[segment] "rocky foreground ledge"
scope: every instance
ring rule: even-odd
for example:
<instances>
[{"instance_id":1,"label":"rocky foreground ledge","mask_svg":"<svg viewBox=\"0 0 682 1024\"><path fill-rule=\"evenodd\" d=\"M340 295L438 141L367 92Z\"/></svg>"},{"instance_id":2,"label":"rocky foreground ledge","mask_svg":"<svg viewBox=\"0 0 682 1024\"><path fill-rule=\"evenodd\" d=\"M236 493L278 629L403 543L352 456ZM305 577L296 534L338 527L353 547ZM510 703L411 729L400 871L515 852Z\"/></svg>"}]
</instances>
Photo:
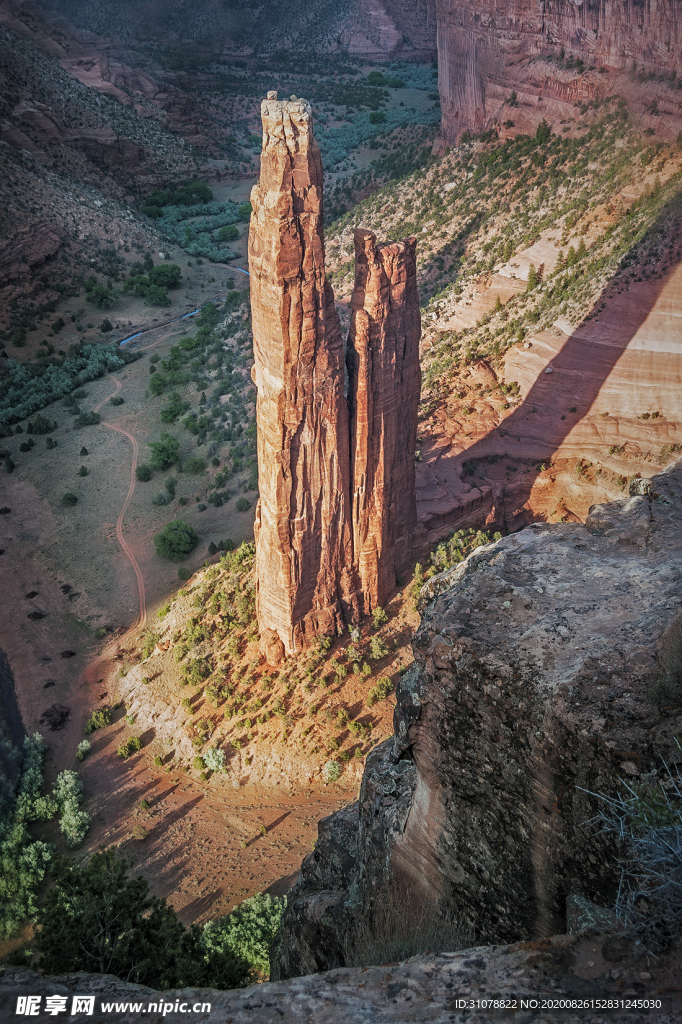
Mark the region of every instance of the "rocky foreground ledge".
<instances>
[{"instance_id":1,"label":"rocky foreground ledge","mask_svg":"<svg viewBox=\"0 0 682 1024\"><path fill-rule=\"evenodd\" d=\"M676 736L682 729L680 711L664 694L675 687L682 671L682 466L648 481L633 480L629 498L592 508L584 524L538 524L478 549L456 568L432 579L422 591L423 619L413 641L415 661L398 686L393 738L378 746L368 758L358 802L322 821L314 851L304 860L298 882L290 894L272 967L274 979L348 966L397 959L430 949L453 949L534 940L568 931L566 902L579 897L606 909L614 904L620 878L619 851L612 836L589 824L601 807L595 794L616 795L624 778L657 788L670 782L668 770L681 759Z\"/></svg>"},{"instance_id":2,"label":"rocky foreground ledge","mask_svg":"<svg viewBox=\"0 0 682 1024\"><path fill-rule=\"evenodd\" d=\"M27 970L9 970L0 977L0 1019L22 1019L14 1016L18 994L67 995L70 1011L72 994L95 995L95 1015L76 1019L106 1020L108 1024L158 1024L187 1019L196 1024L296 1024L301 1021L314 1024L485 1024L544 1022L548 1024L641 1024L674 1024L682 1013L681 991L672 958L649 965L616 936L589 930L578 936L558 936L547 940L502 947L481 947L448 954L418 956L404 963L370 968L346 968L235 991L189 990L160 993L104 975L74 974L51 979ZM139 1009L102 1010L102 1004L138 1003ZM176 1011L175 1005L211 1004L210 1010ZM51 1020L42 1012L38 1019ZM165 1014L158 1004L167 1005Z\"/></svg>"}]
</instances>

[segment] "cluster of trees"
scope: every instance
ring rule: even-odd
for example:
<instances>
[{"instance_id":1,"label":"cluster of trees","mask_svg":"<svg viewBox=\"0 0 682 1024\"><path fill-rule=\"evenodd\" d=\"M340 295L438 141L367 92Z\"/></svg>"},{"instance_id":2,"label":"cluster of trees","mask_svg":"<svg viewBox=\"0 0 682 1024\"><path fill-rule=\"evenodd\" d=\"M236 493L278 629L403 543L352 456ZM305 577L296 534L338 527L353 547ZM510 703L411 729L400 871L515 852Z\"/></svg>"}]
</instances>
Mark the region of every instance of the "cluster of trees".
<instances>
[{"instance_id":1,"label":"cluster of trees","mask_svg":"<svg viewBox=\"0 0 682 1024\"><path fill-rule=\"evenodd\" d=\"M113 848L95 853L86 864L60 858L53 869L53 883L37 913L38 930L34 945L41 955L40 967L49 973L57 974L82 970L114 975L125 981L147 985L160 990L181 987L237 988L269 973L269 954L278 930L286 900L261 894L245 901L231 914L201 926L184 927L174 909L163 899L151 897L146 879L129 876L133 863Z\"/></svg>"},{"instance_id":2,"label":"cluster of trees","mask_svg":"<svg viewBox=\"0 0 682 1024\"><path fill-rule=\"evenodd\" d=\"M113 346L93 345L81 343L71 347L66 357L54 358L40 365L30 365L10 359L5 360L5 375L0 383L0 431L21 420L61 398L88 381L96 379L133 361L139 356Z\"/></svg>"},{"instance_id":3,"label":"cluster of trees","mask_svg":"<svg viewBox=\"0 0 682 1024\"><path fill-rule=\"evenodd\" d=\"M181 271L179 265L172 263L165 263L154 266L150 260L141 267L136 266L132 267L129 278L125 282L123 290L127 292L133 291L136 296L144 298L150 304L163 306L172 303L167 290L179 287L181 279Z\"/></svg>"},{"instance_id":4,"label":"cluster of trees","mask_svg":"<svg viewBox=\"0 0 682 1024\"><path fill-rule=\"evenodd\" d=\"M173 188L155 190L146 197L143 203L142 212L154 219L161 218L164 207L173 206L186 206L191 207L212 202L213 196L212 191L205 181L196 181Z\"/></svg>"}]
</instances>

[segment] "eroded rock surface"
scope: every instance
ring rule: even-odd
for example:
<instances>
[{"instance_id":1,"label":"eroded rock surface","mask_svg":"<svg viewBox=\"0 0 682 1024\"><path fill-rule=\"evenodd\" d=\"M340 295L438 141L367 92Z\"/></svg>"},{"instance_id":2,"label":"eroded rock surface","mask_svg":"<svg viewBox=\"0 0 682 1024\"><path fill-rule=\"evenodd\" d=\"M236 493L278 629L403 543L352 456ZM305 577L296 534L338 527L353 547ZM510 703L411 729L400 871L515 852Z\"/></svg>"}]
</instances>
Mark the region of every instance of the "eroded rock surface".
<instances>
[{"instance_id":1,"label":"eroded rock surface","mask_svg":"<svg viewBox=\"0 0 682 1024\"><path fill-rule=\"evenodd\" d=\"M263 650L270 663L307 645L319 634L329 634L384 602L396 586L396 575L408 567L412 554L416 522L414 461L420 381L419 356L420 322L414 239L379 246L370 232L357 233L357 271L348 362L350 379L348 399L344 394L344 350L332 289L325 276L322 207L323 181L320 151L313 137L311 108L305 100L278 101L274 92L262 103L263 141L260 182L253 188L249 248L258 432L259 496L255 522L258 618Z\"/></svg>"},{"instance_id":2,"label":"eroded rock surface","mask_svg":"<svg viewBox=\"0 0 682 1024\"><path fill-rule=\"evenodd\" d=\"M635 482L642 494L592 509L586 524L537 524L476 551L458 567L430 580L422 592L424 617L413 643L415 663L399 684L394 720L395 734L368 757L357 810L326 819L314 852L306 858L288 905L275 970L283 976L344 964L362 932L399 931L406 912L398 899L390 916L391 891L410 893L430 921L440 919L468 944L539 938L565 929L566 898L578 894L605 908L613 902L620 872L612 840L585 825L598 808L594 793L614 793L621 775L666 779L663 762L675 761L674 735L682 721L662 712L652 694L652 686L678 669L682 595L682 467L652 480ZM346 848L356 862L350 874L340 848Z\"/></svg>"},{"instance_id":3,"label":"eroded rock surface","mask_svg":"<svg viewBox=\"0 0 682 1024\"><path fill-rule=\"evenodd\" d=\"M414 451L421 380L419 361L420 318L416 276L416 238L377 246L375 234L359 228L355 233L356 276L351 308L351 324L348 355L351 444L351 494L354 560L357 568L363 612L384 604L395 587L396 576L410 568L417 519Z\"/></svg>"},{"instance_id":4,"label":"eroded rock surface","mask_svg":"<svg viewBox=\"0 0 682 1024\"><path fill-rule=\"evenodd\" d=\"M348 411L344 395L343 344L331 287L325 276L322 207L322 161L312 130L312 111L306 100L278 101L272 93L262 104L263 138L260 182L253 188L249 254L258 428L259 498L255 524L257 556L257 609L261 634L276 633L287 652L295 651L312 634L334 631L343 621L345 599L356 590L349 578L353 563L349 508Z\"/></svg>"},{"instance_id":5,"label":"eroded rock surface","mask_svg":"<svg viewBox=\"0 0 682 1024\"><path fill-rule=\"evenodd\" d=\"M0 1008L9 1020L14 1014L18 994L95 994L95 1019L104 1019L99 1015L102 1003L118 1002L137 1003L140 1009L115 1013L120 1024L160 1024L175 1012L175 1003L197 1008L190 1018L198 1024L288 1024L299 1021L317 1024L447 1024L464 1021L479 1024L535 1019L539 1006L522 1013L521 999L548 1003L538 1018L550 1024L596 1024L607 1019L614 1024L673 1024L682 1009L671 957L652 965L634 957L612 956L613 938L593 930L580 936L558 936L543 942L497 947L478 947L454 953L427 955L368 969L342 969L228 992L190 989L161 993L105 975L74 974L51 978L27 970L7 969L0 977ZM589 999L642 999L648 997L660 1001L660 1009L613 1008L605 1012L583 1004ZM551 1006L569 1000L584 1003L575 1010ZM517 1002L505 1011L498 1001ZM160 1008L164 1002L173 1006L164 1013Z\"/></svg>"},{"instance_id":6,"label":"eroded rock surface","mask_svg":"<svg viewBox=\"0 0 682 1024\"><path fill-rule=\"evenodd\" d=\"M624 4L616 0L576 2L557 0L549 4L460 0L435 0L440 90L443 115L443 132L446 142L454 141L466 130L480 131L495 117L523 116L524 121L535 113L538 122L549 110L601 98L614 88L604 71L632 69L633 64L665 80L679 66L682 50L676 3L668 0L654 4L639 0ZM573 63L567 72L552 65L539 65L534 71L527 60L543 54L558 56L563 53L583 60L587 74L576 74ZM679 104L673 92L663 85L656 111L680 120ZM515 106L503 108L513 89L516 93ZM621 84L628 88L626 75Z\"/></svg>"}]
</instances>

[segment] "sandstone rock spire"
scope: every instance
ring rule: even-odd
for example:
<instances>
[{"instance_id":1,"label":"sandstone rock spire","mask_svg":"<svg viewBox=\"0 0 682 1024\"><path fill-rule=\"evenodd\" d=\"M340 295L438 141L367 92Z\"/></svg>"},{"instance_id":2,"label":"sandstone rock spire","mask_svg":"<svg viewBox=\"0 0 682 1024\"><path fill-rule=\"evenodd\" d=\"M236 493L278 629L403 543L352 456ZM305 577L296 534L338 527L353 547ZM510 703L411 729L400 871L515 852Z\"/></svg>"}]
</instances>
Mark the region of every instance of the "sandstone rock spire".
<instances>
[{"instance_id":1,"label":"sandstone rock spire","mask_svg":"<svg viewBox=\"0 0 682 1024\"><path fill-rule=\"evenodd\" d=\"M256 513L257 614L265 651L270 661L306 646L317 632L331 632L351 612L345 600L357 590L351 579L353 561L349 506L349 415L344 394L344 349L332 289L325 276L322 210L323 179L321 156L313 136L311 107L305 100L279 101L273 92L262 104L263 138L260 181L252 190L249 257L255 364L252 373L257 389L258 460L260 497Z\"/></svg>"},{"instance_id":2,"label":"sandstone rock spire","mask_svg":"<svg viewBox=\"0 0 682 1024\"><path fill-rule=\"evenodd\" d=\"M414 455L421 376L419 361L420 318L416 276L416 242L414 238L378 245L374 233L360 228L355 231L355 285L352 299L350 336L347 355L351 438L351 497L354 558L360 589L360 608L365 614L384 604L395 588L396 576L411 567L413 540L417 522Z\"/></svg>"}]
</instances>

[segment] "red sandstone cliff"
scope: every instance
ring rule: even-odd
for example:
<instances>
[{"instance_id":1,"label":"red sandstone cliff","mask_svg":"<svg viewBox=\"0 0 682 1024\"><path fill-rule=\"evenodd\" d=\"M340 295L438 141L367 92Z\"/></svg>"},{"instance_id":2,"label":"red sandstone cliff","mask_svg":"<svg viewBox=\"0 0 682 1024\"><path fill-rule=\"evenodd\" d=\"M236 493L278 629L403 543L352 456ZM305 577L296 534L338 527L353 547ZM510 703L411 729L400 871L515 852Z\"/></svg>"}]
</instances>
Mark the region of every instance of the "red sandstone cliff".
<instances>
[{"instance_id":1,"label":"red sandstone cliff","mask_svg":"<svg viewBox=\"0 0 682 1024\"><path fill-rule=\"evenodd\" d=\"M376 246L376 235L361 228L355 232L356 273L347 361L349 373L349 401L351 417L351 491L354 558L361 589L361 608L366 613L384 604L395 588L396 576L409 568L417 520L414 453L421 379L419 360L420 319L416 277L416 239Z\"/></svg>"},{"instance_id":2,"label":"red sandstone cliff","mask_svg":"<svg viewBox=\"0 0 682 1024\"><path fill-rule=\"evenodd\" d=\"M602 90L613 91L612 82L599 80L600 68L631 71L634 66L668 78L682 66L682 32L678 0L627 0L585 0L581 4L566 0L549 0L542 4L509 0L456 0L436 0L439 78L445 142L454 142L464 130L480 130L498 116L512 89L518 84L529 94L519 98L520 105L536 106L552 98L572 104L596 98ZM550 69L542 81L525 82L519 75L525 58L541 55L559 55L562 48L592 68L591 77L574 73L563 75ZM678 106L673 93L661 99L663 105ZM506 108L505 116L514 115L514 109Z\"/></svg>"},{"instance_id":3,"label":"red sandstone cliff","mask_svg":"<svg viewBox=\"0 0 682 1024\"><path fill-rule=\"evenodd\" d=\"M325 276L322 218L322 165L319 149L313 137L311 108L306 101L278 101L272 92L262 105L263 139L260 182L253 188L249 249L258 427L259 499L255 524L257 555L257 605L260 630L270 657L297 650L317 633L331 631L343 622L344 598L355 590L348 576L353 569L349 503L349 445L348 412L344 394L343 344L331 287Z\"/></svg>"}]
</instances>

